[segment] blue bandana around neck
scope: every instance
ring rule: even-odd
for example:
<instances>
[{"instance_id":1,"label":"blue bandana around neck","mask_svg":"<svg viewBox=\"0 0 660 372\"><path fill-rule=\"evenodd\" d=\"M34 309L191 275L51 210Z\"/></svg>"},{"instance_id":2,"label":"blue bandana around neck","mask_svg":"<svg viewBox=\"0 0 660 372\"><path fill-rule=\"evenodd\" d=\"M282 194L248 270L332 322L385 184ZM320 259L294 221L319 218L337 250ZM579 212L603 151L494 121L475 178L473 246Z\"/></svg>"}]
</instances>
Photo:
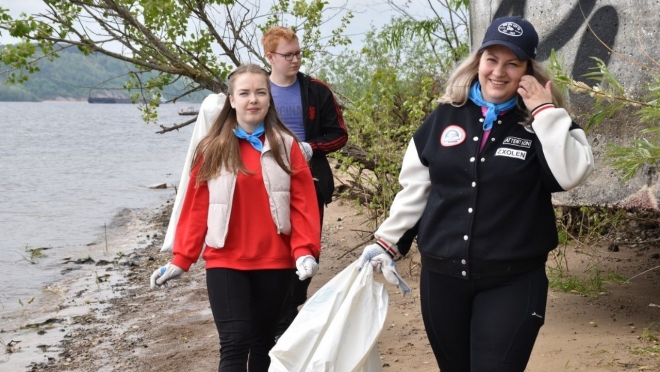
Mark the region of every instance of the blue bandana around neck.
<instances>
[{"instance_id":1,"label":"blue bandana around neck","mask_svg":"<svg viewBox=\"0 0 660 372\"><path fill-rule=\"evenodd\" d=\"M263 148L263 144L259 138L265 131L263 122L261 123L257 129L251 134L248 134L244 129L237 125L237 129L232 129L237 138L247 140L257 151L261 152Z\"/></svg>"},{"instance_id":2,"label":"blue bandana around neck","mask_svg":"<svg viewBox=\"0 0 660 372\"><path fill-rule=\"evenodd\" d=\"M490 103L483 100L481 92L481 86L479 80L471 87L468 98L478 106L487 107L485 118L483 125L483 130L486 131L491 129L493 124L497 117L502 111L506 111L514 108L517 103L517 96L515 96L506 102L499 104Z\"/></svg>"}]
</instances>

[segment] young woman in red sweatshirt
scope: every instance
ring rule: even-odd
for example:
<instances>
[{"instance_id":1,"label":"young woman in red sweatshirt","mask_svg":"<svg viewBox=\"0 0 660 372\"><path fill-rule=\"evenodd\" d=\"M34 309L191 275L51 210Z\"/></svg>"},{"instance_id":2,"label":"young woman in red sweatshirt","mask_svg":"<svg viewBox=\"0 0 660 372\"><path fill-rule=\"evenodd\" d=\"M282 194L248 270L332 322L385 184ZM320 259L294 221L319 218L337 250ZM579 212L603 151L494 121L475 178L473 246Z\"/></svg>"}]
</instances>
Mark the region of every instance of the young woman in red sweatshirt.
<instances>
[{"instance_id":1,"label":"young woman in red sweatshirt","mask_svg":"<svg viewBox=\"0 0 660 372\"><path fill-rule=\"evenodd\" d=\"M172 261L154 272L151 278L152 289L186 272L201 254L206 263L208 295L220 340L221 356L218 371L267 371L270 363L268 352L273 346L278 319L291 283L289 278L296 269L300 280L312 277L318 270L317 258L320 252L320 219L317 205L308 201L317 199L310 170L295 136L282 122L278 116L273 102L267 73L257 65L242 65L229 76L227 101L209 132L197 147L188 187L175 236Z\"/></svg>"}]
</instances>

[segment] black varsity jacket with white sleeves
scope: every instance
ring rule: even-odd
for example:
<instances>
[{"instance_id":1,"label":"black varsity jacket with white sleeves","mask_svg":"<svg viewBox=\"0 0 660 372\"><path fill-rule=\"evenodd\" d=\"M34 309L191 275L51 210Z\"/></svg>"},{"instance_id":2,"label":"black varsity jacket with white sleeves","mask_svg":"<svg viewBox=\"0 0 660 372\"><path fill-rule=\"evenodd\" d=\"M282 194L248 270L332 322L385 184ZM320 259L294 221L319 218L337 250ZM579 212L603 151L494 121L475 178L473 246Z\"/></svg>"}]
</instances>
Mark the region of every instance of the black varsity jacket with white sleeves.
<instances>
[{"instance_id":1,"label":"black varsity jacket with white sleeves","mask_svg":"<svg viewBox=\"0 0 660 372\"><path fill-rule=\"evenodd\" d=\"M468 265L471 259L481 262L522 260L545 257L558 243L554 211L550 193L572 189L585 180L594 171L593 155L583 130L575 124L565 110L552 107L539 112L530 126L523 126L524 117L519 110L513 110L499 116L495 122L483 150L479 150L483 132L482 125L484 118L480 107L469 101L460 108L441 103L416 132L405 153L399 180L403 188L395 197L388 217L375 233L376 238L395 244L419 221L417 241L423 261L453 259Z\"/></svg>"}]
</instances>

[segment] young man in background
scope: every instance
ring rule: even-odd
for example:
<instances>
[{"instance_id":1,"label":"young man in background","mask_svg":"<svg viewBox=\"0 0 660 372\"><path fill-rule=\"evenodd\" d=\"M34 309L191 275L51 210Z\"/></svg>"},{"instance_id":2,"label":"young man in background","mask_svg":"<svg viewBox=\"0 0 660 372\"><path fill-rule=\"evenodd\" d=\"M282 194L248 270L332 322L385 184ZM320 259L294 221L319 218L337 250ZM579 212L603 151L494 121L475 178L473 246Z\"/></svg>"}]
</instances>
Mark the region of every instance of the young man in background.
<instances>
[{"instance_id":1,"label":"young man in background","mask_svg":"<svg viewBox=\"0 0 660 372\"><path fill-rule=\"evenodd\" d=\"M296 134L308 160L315 183L317 200L322 225L325 205L331 202L334 189L333 175L326 155L343 147L348 139L347 129L339 106L330 88L323 82L300 72L303 54L300 47L298 37L292 29L275 25L266 31L261 40L266 57L271 66L270 82L272 94L278 114L287 127ZM308 288L311 280L299 281L297 276L292 276L292 290L284 308L278 331L278 337L286 330L298 313L298 307L306 301Z\"/></svg>"}]
</instances>

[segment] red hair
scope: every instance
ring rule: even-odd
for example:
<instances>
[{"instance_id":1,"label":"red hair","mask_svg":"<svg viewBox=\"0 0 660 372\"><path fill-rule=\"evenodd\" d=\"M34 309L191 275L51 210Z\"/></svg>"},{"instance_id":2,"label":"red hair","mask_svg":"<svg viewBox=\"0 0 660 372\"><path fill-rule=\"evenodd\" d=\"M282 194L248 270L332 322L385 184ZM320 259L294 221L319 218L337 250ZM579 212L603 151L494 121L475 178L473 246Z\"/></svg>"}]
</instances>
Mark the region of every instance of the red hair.
<instances>
[{"instance_id":1,"label":"red hair","mask_svg":"<svg viewBox=\"0 0 660 372\"><path fill-rule=\"evenodd\" d=\"M298 40L298 37L293 29L281 26L273 26L267 30L261 38L261 42L264 48L264 53L274 52L277 48L281 39L286 42L290 42L294 40Z\"/></svg>"}]
</instances>

